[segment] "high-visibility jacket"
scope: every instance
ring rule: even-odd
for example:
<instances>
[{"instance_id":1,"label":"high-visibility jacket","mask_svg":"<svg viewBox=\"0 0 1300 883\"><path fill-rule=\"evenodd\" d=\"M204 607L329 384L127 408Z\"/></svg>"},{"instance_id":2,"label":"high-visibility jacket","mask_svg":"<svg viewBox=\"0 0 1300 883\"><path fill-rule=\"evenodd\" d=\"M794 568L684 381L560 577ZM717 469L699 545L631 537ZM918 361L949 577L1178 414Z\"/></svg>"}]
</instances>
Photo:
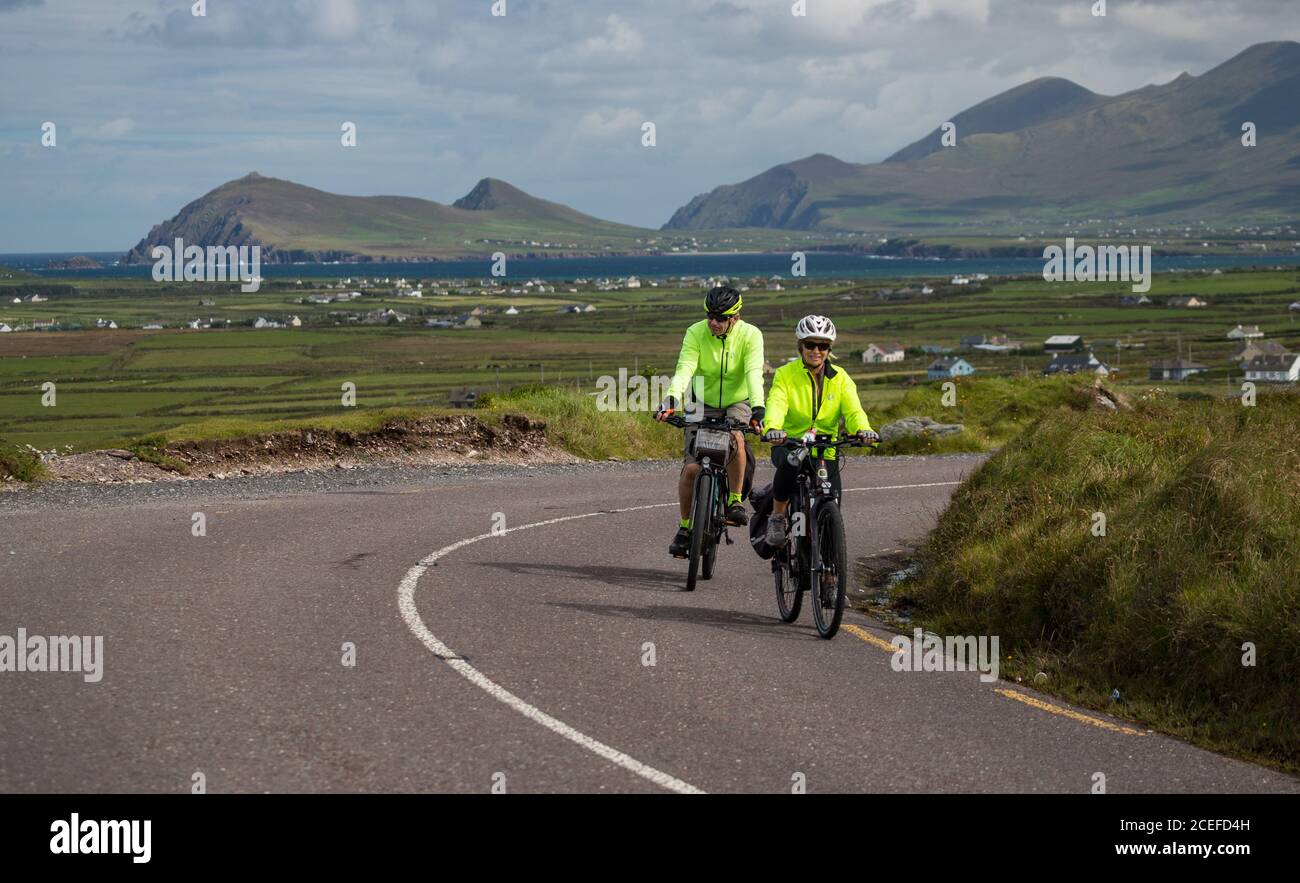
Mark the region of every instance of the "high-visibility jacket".
<instances>
[{"instance_id":1,"label":"high-visibility jacket","mask_svg":"<svg viewBox=\"0 0 1300 883\"><path fill-rule=\"evenodd\" d=\"M764 427L768 430L780 430L793 437L803 436L811 427L818 434L837 436L839 424L842 418L849 434L872 430L868 417L860 402L855 383L845 370L835 367L828 359L824 364L820 395L814 377L800 359L776 369L767 399ZM826 459L834 459L835 450L827 450Z\"/></svg>"},{"instance_id":2,"label":"high-visibility jacket","mask_svg":"<svg viewBox=\"0 0 1300 883\"><path fill-rule=\"evenodd\" d=\"M675 373L668 388L668 394L684 402L688 386L695 391L696 400L708 407L725 408L742 401L748 401L752 408L764 405L763 372L764 359L762 334L757 327L739 320L723 339L713 336L706 320L690 326L685 333Z\"/></svg>"}]
</instances>

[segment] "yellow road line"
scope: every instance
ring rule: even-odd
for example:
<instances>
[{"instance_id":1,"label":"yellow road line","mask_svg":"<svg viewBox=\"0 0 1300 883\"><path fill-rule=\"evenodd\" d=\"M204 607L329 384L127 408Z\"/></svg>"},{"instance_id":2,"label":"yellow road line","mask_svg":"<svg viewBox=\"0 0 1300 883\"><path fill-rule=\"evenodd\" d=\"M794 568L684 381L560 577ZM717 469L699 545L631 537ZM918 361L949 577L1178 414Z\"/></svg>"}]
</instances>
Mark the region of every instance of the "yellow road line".
<instances>
[{"instance_id":1,"label":"yellow road line","mask_svg":"<svg viewBox=\"0 0 1300 883\"><path fill-rule=\"evenodd\" d=\"M1146 736L1146 732L1128 727L1118 725L1065 708L1048 703L1014 690L998 688L994 690L999 694L1039 709L1063 716L1107 730L1123 734L1137 736Z\"/></svg>"},{"instance_id":2,"label":"yellow road line","mask_svg":"<svg viewBox=\"0 0 1300 883\"><path fill-rule=\"evenodd\" d=\"M897 649L887 641L874 635L858 626L846 623L841 625L842 630L854 635L865 642L893 654Z\"/></svg>"},{"instance_id":3,"label":"yellow road line","mask_svg":"<svg viewBox=\"0 0 1300 883\"><path fill-rule=\"evenodd\" d=\"M1132 728L1115 724L1066 708L1048 703L1017 691L996 687L995 692L1006 697L1019 701L1032 707L1117 733L1136 736L1146 736L1146 732ZM897 648L887 641L854 624L841 624L841 629L869 644L890 653L896 652Z\"/></svg>"}]
</instances>

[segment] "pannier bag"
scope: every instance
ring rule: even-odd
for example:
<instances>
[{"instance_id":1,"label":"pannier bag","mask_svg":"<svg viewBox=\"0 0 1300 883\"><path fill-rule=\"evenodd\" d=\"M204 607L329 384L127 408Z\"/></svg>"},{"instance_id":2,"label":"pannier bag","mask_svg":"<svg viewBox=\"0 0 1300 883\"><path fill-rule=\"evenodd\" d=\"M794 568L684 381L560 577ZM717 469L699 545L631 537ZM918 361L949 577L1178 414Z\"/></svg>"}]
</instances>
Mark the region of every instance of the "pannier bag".
<instances>
[{"instance_id":1,"label":"pannier bag","mask_svg":"<svg viewBox=\"0 0 1300 883\"><path fill-rule=\"evenodd\" d=\"M754 512L749 524L749 537L751 546L758 555L765 560L770 559L776 554L777 548L768 544L765 539L768 521L772 513L774 500L771 483L752 491L749 500Z\"/></svg>"}]
</instances>

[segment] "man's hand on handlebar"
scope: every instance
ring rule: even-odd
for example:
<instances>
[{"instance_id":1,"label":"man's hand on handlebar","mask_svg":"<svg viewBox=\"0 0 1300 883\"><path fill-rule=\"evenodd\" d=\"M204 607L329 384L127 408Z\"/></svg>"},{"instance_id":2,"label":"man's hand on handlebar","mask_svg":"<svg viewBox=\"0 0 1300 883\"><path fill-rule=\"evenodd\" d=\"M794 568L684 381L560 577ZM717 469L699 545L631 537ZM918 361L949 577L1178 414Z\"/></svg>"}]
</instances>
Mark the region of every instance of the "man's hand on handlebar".
<instances>
[{"instance_id":1,"label":"man's hand on handlebar","mask_svg":"<svg viewBox=\"0 0 1300 883\"><path fill-rule=\"evenodd\" d=\"M769 442L774 445L783 445L787 437L784 431L777 429L773 429L767 431L763 438L764 440Z\"/></svg>"},{"instance_id":2,"label":"man's hand on handlebar","mask_svg":"<svg viewBox=\"0 0 1300 883\"><path fill-rule=\"evenodd\" d=\"M681 404L674 396L670 396L664 400L654 415L655 420L661 422L665 421L670 415L681 411Z\"/></svg>"}]
</instances>

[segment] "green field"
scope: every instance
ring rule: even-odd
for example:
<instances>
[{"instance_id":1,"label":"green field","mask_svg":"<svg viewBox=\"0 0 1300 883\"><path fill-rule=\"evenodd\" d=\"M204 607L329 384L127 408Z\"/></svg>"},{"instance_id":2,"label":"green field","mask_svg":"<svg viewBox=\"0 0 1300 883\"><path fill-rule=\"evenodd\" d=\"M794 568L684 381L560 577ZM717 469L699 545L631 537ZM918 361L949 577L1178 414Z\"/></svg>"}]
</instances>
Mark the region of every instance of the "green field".
<instances>
[{"instance_id":1,"label":"green field","mask_svg":"<svg viewBox=\"0 0 1300 883\"><path fill-rule=\"evenodd\" d=\"M601 374L672 372L684 327L700 318L702 291L646 287L636 290L427 297L417 300L372 292L350 305L297 304L294 300L327 287L323 280L277 283L251 295L225 285L159 285L146 280L41 280L59 288L47 302L13 304L0 281L0 321L16 326L39 320L93 324L98 317L113 318L123 328L112 331L25 332L0 335L0 436L42 449L89 449L197 420L226 416L272 419L334 414L342 410L342 383L356 383L357 409L445 405L456 390L505 391L522 384L555 384L590 393ZM873 280L838 286L824 281L745 293L745 318L765 331L768 361L776 366L794 354L792 326L810 311L830 315L841 330L836 353L859 383L868 412L893 415L909 378L922 379L931 357L912 349L903 364L863 366L859 354L871 341L898 341L911 349L927 343L956 346L962 334L1003 334L1025 341L1025 351L1007 354L963 353L983 377L1037 374L1046 362L1040 345L1049 334L1081 333L1103 361L1122 370L1115 382L1122 388L1145 388L1149 362L1184 352L1213 370L1186 382L1187 389L1228 393L1240 386L1240 371L1226 360L1236 345L1224 336L1236 324L1253 324L1292 350L1300 349L1300 328L1287 305L1300 298L1300 275L1294 270L1156 276L1149 297L1195 294L1211 301L1208 308L1120 307L1121 284L1051 284L1038 280L995 280L965 289L933 279L934 295L882 299L881 289L920 285L923 280ZM155 320L171 325L207 316L240 321L301 316L302 328L141 331L127 327ZM422 319L464 312L476 305L487 309L480 329L430 329ZM401 325L346 324L331 312L363 313L389 306L412 316ZM597 312L578 315L559 312L570 303L592 303ZM56 383L56 405L42 406L42 383ZM502 314L511 303L522 311L517 317ZM199 298L215 299L215 306L198 307Z\"/></svg>"}]
</instances>

